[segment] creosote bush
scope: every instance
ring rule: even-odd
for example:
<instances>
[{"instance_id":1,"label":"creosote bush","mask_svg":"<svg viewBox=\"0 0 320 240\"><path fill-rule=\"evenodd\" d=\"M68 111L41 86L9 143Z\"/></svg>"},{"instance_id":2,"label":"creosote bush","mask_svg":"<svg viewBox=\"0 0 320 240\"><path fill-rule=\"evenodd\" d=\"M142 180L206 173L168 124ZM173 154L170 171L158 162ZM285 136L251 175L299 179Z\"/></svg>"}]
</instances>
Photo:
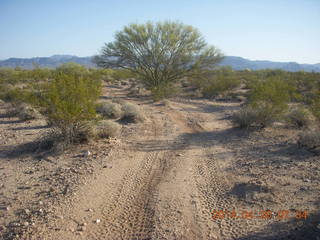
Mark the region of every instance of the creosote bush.
<instances>
[{"instance_id":1,"label":"creosote bush","mask_svg":"<svg viewBox=\"0 0 320 240\"><path fill-rule=\"evenodd\" d=\"M216 97L220 95L224 96L234 89L239 86L241 82L232 70L233 69L227 68L223 68L213 71L205 77L194 81L195 87L199 89L204 97L208 98L212 98Z\"/></svg>"},{"instance_id":2,"label":"creosote bush","mask_svg":"<svg viewBox=\"0 0 320 240\"><path fill-rule=\"evenodd\" d=\"M254 84L249 97L249 102L246 107L234 116L234 122L241 127L247 128L251 126L258 126L259 128L263 128L270 125L273 122L282 119L286 110L291 99L291 95L294 93L294 89L286 82L277 78L269 78L265 80L257 82ZM249 114L251 117L250 121L248 118Z\"/></svg>"},{"instance_id":3,"label":"creosote bush","mask_svg":"<svg viewBox=\"0 0 320 240\"><path fill-rule=\"evenodd\" d=\"M41 104L46 110L46 116L53 126L59 128L67 144L77 142L79 135L85 126L85 122L95 119L96 113L95 109L97 100L100 95L101 87L101 81L87 77L80 74L57 72L54 78L43 91L42 100Z\"/></svg>"}]
</instances>

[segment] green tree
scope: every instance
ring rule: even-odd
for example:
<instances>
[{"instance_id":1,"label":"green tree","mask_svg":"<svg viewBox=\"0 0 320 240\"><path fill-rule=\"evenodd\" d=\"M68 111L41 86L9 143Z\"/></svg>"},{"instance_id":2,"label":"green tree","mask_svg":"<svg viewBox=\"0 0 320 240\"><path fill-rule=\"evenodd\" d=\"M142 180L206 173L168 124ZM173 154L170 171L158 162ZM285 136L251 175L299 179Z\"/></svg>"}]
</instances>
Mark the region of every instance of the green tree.
<instances>
[{"instance_id":1,"label":"green tree","mask_svg":"<svg viewBox=\"0 0 320 240\"><path fill-rule=\"evenodd\" d=\"M124 27L122 31L117 32L115 36L115 41L105 44L101 51L101 54L95 57L94 60L97 65L104 68L117 68L128 69L139 76L149 88L158 88L162 86L167 86L183 77L198 76L214 68L217 63L222 59L222 55L218 49L207 44L202 36L196 28L176 22L167 21L155 23L148 22L145 24L131 24Z\"/></svg>"}]
</instances>

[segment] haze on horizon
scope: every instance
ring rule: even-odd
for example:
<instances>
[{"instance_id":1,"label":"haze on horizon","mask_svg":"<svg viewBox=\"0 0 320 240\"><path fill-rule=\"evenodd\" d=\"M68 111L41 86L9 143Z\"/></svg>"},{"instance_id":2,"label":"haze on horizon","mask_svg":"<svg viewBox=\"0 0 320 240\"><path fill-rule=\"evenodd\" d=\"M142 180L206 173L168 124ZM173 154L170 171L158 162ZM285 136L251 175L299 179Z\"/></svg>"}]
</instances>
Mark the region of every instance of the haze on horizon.
<instances>
[{"instance_id":1,"label":"haze on horizon","mask_svg":"<svg viewBox=\"0 0 320 240\"><path fill-rule=\"evenodd\" d=\"M174 1L166 0L153 2L145 0L132 1L124 0L120 2L96 0L87 1L83 0L60 0L52 1L30 0L0 0L0 27L2 31L0 38L0 59L15 57L25 58L47 56L58 54L67 54L81 56L90 56L96 54L105 42L112 41L115 32L121 30L123 26L132 23L142 23L149 21L177 20L198 28L204 36L208 43L220 48L225 55L238 56L252 60L289 61L312 64L320 62L320 30L319 26L320 18L320 0L245 0L241 1L233 0L220 1L212 0L185 1L179 0Z\"/></svg>"}]
</instances>

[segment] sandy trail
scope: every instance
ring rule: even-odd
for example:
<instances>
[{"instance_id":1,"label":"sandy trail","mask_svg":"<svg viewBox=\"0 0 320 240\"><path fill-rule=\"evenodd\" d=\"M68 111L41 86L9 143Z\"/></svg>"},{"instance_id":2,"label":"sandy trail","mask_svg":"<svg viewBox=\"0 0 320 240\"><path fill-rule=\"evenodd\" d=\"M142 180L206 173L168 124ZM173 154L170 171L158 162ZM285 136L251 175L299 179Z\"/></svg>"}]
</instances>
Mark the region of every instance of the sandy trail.
<instances>
[{"instance_id":1,"label":"sandy trail","mask_svg":"<svg viewBox=\"0 0 320 240\"><path fill-rule=\"evenodd\" d=\"M219 210L249 208L243 202L229 194L236 181L231 173L227 170L232 168L238 157L235 149L225 144L225 140L235 135L234 130L227 118L231 110L236 107L238 103L229 103L222 105L205 100L198 101L194 100L188 101L176 99L166 106L132 98L128 100L141 105L145 112L148 120L140 125L133 134L129 135L102 160L104 167L87 179L74 195L61 204L54 207L55 218L51 218L47 223L38 227L38 232L33 235L31 239L140 239L202 239L206 240L223 239L259 239L259 237L245 238L251 234L263 231L274 219L212 219L212 210ZM127 90L122 88L115 88L106 92L107 97L127 98Z\"/></svg>"}]
</instances>

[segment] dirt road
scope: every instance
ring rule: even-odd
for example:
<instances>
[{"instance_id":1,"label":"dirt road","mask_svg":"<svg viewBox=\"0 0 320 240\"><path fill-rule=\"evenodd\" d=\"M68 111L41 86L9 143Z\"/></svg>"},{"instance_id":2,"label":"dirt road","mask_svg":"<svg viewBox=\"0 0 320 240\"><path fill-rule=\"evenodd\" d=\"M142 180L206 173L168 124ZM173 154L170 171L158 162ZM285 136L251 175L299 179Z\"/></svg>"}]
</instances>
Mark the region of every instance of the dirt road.
<instances>
[{"instance_id":1,"label":"dirt road","mask_svg":"<svg viewBox=\"0 0 320 240\"><path fill-rule=\"evenodd\" d=\"M103 166L87 177L72 195L58 204L51 207L52 212L48 221L36 227L27 237L31 239L188 239L275 239L273 235L288 237L297 236L300 240L298 233L291 233L298 227L305 228L305 221L293 221L291 217L286 221L280 221L275 217L264 219L245 217L232 218L226 216L214 219L213 210L249 209L257 212L268 209L275 211L301 206L316 211L317 206L308 202L306 198L285 202L278 193L280 190L275 181L270 181L263 175L259 169L251 169L249 173L237 175L237 163L251 157L241 155L241 146L245 133L233 128L228 119L233 110L239 107L239 103L221 103L204 100L191 100L177 99L170 101L167 105L151 103L147 100L132 98L128 100L141 105L147 117L146 121L135 128L134 132L127 132L125 127L122 141L106 155L99 158ZM126 98L127 90L123 88L113 88L106 92L106 96ZM308 228L312 240L318 233L312 222ZM316 185L312 185L314 197L319 190ZM318 181L319 175L315 175Z\"/></svg>"}]
</instances>

